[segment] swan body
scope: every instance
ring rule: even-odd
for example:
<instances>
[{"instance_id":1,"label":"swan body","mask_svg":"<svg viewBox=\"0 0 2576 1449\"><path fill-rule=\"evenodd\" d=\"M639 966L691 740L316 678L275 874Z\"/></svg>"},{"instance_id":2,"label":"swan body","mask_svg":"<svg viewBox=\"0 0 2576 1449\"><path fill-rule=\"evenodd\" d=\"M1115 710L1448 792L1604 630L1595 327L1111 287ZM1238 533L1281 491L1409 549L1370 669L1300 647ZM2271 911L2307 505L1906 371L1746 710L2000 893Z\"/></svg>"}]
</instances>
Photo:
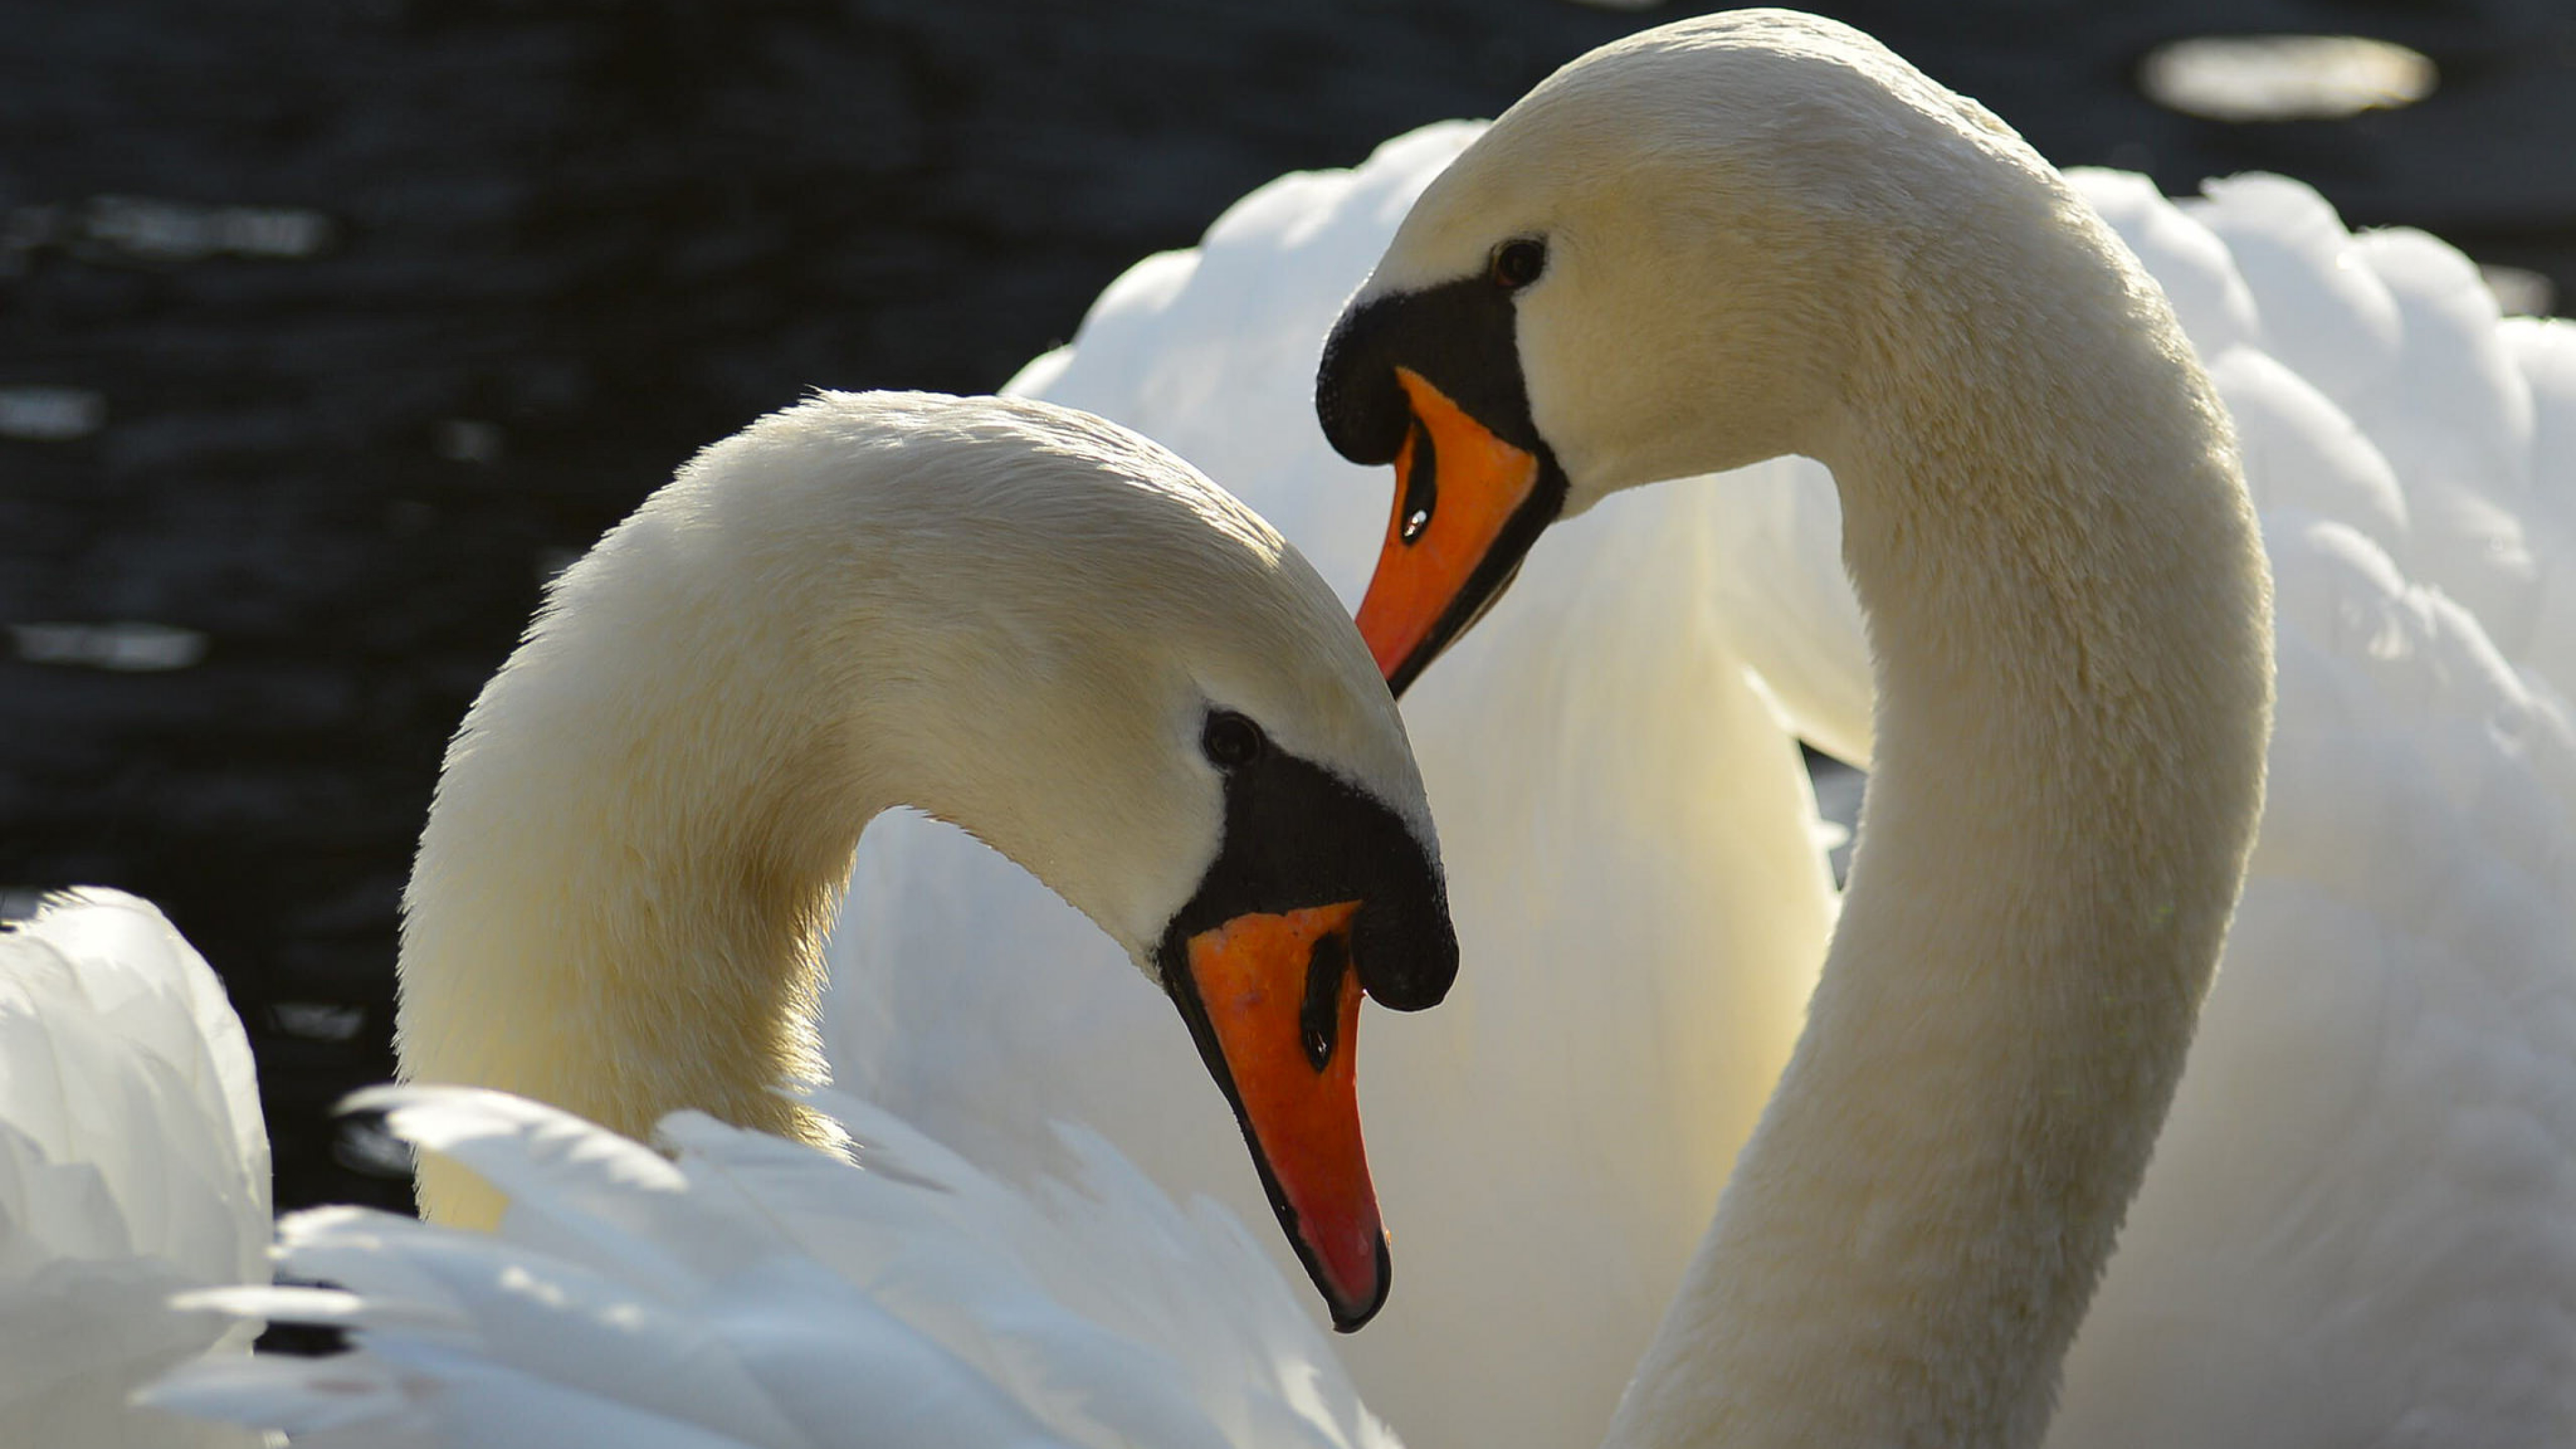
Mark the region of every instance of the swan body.
<instances>
[{"instance_id":1,"label":"swan body","mask_svg":"<svg viewBox=\"0 0 2576 1449\"><path fill-rule=\"evenodd\" d=\"M1559 1445L1591 1441L1607 1421L1789 1049L1831 920L1830 887L1800 756L1704 602L1728 582L1710 546L1726 496L1675 490L1618 499L1560 532L1480 631L1404 699L1406 726L1437 818L1465 971L1441 1010L1375 1024L1361 1090L1378 1185L1403 1258L1401 1291L1341 1352L1371 1405L1417 1445ZM1109 943L1033 879L958 832L915 817L871 827L834 940L825 1028L835 1080L985 1163L1018 1176L1064 1169L1051 1122L1093 1126L1177 1196L1210 1190L1247 1216L1263 1201L1224 1112L1188 1084L1198 1072L1158 1001ZM1333 456L1311 421L1311 372L1323 335L1414 196L1482 128L1449 123L1391 141L1357 171L1285 176L1226 211L1196 249L1144 261L1100 297L1071 346L1034 361L1012 385L1142 430L1219 478L1283 531L1351 603L1364 585L1384 498L1376 479Z\"/></svg>"},{"instance_id":2,"label":"swan body","mask_svg":"<svg viewBox=\"0 0 2576 1449\"><path fill-rule=\"evenodd\" d=\"M223 1449L262 1442L250 1435L128 1405L129 1394L187 1360L243 1362L258 1326L211 1312L172 1313L166 1302L175 1293L265 1279L270 1226L269 1155L246 1038L212 972L151 905L115 891L92 889L51 897L34 918L0 932L0 1423L9 1442L103 1449Z\"/></svg>"}]
</instances>

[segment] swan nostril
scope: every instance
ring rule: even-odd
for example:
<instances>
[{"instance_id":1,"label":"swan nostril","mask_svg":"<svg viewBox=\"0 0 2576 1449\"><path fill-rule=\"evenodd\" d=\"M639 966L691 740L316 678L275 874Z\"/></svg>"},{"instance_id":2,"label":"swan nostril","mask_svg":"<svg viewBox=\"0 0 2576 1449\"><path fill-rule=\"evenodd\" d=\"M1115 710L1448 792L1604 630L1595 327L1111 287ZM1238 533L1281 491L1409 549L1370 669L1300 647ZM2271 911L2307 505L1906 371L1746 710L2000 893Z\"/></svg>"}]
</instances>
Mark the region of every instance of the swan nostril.
<instances>
[{"instance_id":1,"label":"swan nostril","mask_svg":"<svg viewBox=\"0 0 2576 1449\"><path fill-rule=\"evenodd\" d=\"M1334 450L1351 462L1373 467L1391 461L1405 442L1408 408L1395 376L1394 342L1409 307L1406 294L1380 297L1341 316L1327 339L1319 365L1314 399L1319 423Z\"/></svg>"},{"instance_id":2,"label":"swan nostril","mask_svg":"<svg viewBox=\"0 0 2576 1449\"><path fill-rule=\"evenodd\" d=\"M1300 1023L1304 1048L1309 1062L1319 1074L1327 1068L1338 1045L1341 986L1351 967L1346 941L1338 932L1318 937L1312 946Z\"/></svg>"},{"instance_id":3,"label":"swan nostril","mask_svg":"<svg viewBox=\"0 0 2576 1449\"><path fill-rule=\"evenodd\" d=\"M1432 435L1418 416L1411 420L1403 452L1399 456L1397 467L1403 483L1402 520L1398 530L1398 541L1409 546L1418 541L1427 529L1437 505L1437 455Z\"/></svg>"}]
</instances>

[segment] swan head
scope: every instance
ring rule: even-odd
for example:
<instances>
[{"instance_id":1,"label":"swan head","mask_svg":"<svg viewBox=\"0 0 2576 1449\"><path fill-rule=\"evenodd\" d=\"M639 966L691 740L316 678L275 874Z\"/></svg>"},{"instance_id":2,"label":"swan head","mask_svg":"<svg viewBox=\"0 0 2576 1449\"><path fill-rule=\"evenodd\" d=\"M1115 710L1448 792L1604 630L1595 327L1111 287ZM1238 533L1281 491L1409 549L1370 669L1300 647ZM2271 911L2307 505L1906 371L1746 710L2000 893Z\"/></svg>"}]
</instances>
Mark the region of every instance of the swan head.
<instances>
[{"instance_id":1,"label":"swan head","mask_svg":"<svg viewBox=\"0 0 2576 1449\"><path fill-rule=\"evenodd\" d=\"M1366 1321L1388 1290L1386 1248L1360 1137L1353 1073L1360 996L1406 1011L1436 1004L1455 978L1457 950L1424 791L1393 700L1329 586L1267 523L1165 449L1092 416L1032 401L885 393L820 395L712 446L562 579L526 646L480 700L452 759L414 885L415 930L426 880L553 815L626 844L594 876L653 871L667 854L675 878L790 882L684 909L669 886L639 904L648 918L711 917L821 890L824 902L771 913L800 920L824 911L866 819L908 805L967 829L1044 881L1109 934L1174 1001L1239 1121L1282 1223L1344 1328ZM549 780L597 775L610 824L543 803ZM532 758L485 778L461 766L505 733L559 745L487 752Z\"/></svg>"},{"instance_id":2,"label":"swan head","mask_svg":"<svg viewBox=\"0 0 2576 1449\"><path fill-rule=\"evenodd\" d=\"M1831 21L1780 11L1741 11L1678 22L1597 50L1567 65L1506 112L1425 191L1329 336L1316 385L1318 415L1331 444L1352 462L1396 464L1396 505L1359 623L1398 691L1501 594L1543 528L1618 489L1746 465L1788 452L1827 456L1850 419L1854 375L1870 367L1885 305L1920 239L1975 223L1998 154L2026 154L1991 115L1935 85L1866 35Z\"/></svg>"}]
</instances>

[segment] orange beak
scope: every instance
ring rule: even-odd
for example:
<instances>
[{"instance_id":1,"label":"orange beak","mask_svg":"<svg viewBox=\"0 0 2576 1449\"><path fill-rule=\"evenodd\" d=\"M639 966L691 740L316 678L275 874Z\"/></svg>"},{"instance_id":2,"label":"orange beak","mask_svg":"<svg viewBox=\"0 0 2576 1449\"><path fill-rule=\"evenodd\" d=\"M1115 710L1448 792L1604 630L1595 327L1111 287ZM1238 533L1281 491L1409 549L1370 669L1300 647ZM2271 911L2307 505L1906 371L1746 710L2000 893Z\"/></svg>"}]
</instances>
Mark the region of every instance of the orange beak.
<instances>
[{"instance_id":1,"label":"orange beak","mask_svg":"<svg viewBox=\"0 0 2576 1449\"><path fill-rule=\"evenodd\" d=\"M1347 944L1359 901L1278 913L1242 915L1186 940L1186 964L1233 1099L1264 1183L1298 1253L1329 1303L1337 1329L1353 1331L1377 1311L1388 1291L1390 1264L1362 1141L1355 1092L1356 1024L1362 994Z\"/></svg>"},{"instance_id":2,"label":"orange beak","mask_svg":"<svg viewBox=\"0 0 2576 1449\"><path fill-rule=\"evenodd\" d=\"M1470 580L1539 483L1540 459L1499 439L1428 380L1400 366L1395 374L1409 401L1414 422L1395 460L1398 483L1394 508L1377 566L1356 621L1383 675L1400 690L1440 648L1469 624L1484 601L1474 601L1461 618L1461 601Z\"/></svg>"}]
</instances>

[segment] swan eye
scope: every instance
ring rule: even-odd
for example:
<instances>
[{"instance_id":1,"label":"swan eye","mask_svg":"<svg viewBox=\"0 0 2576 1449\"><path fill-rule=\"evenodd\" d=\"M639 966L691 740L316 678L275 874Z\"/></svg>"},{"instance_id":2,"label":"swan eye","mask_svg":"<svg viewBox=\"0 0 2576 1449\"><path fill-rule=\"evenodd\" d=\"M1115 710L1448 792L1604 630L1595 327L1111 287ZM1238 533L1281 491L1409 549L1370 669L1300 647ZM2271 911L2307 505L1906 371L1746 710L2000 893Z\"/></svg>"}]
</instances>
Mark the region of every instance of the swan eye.
<instances>
[{"instance_id":1,"label":"swan eye","mask_svg":"<svg viewBox=\"0 0 2576 1449\"><path fill-rule=\"evenodd\" d=\"M1496 285L1516 292L1537 279L1545 267L1546 251L1544 242L1535 238L1516 238L1497 246L1490 263L1490 275Z\"/></svg>"},{"instance_id":2,"label":"swan eye","mask_svg":"<svg viewBox=\"0 0 2576 1449\"><path fill-rule=\"evenodd\" d=\"M1265 746L1264 736L1257 726L1243 715L1229 711L1215 711L1209 715L1203 727L1201 742L1203 752L1209 761L1221 770L1235 770L1251 763L1261 755Z\"/></svg>"}]
</instances>

